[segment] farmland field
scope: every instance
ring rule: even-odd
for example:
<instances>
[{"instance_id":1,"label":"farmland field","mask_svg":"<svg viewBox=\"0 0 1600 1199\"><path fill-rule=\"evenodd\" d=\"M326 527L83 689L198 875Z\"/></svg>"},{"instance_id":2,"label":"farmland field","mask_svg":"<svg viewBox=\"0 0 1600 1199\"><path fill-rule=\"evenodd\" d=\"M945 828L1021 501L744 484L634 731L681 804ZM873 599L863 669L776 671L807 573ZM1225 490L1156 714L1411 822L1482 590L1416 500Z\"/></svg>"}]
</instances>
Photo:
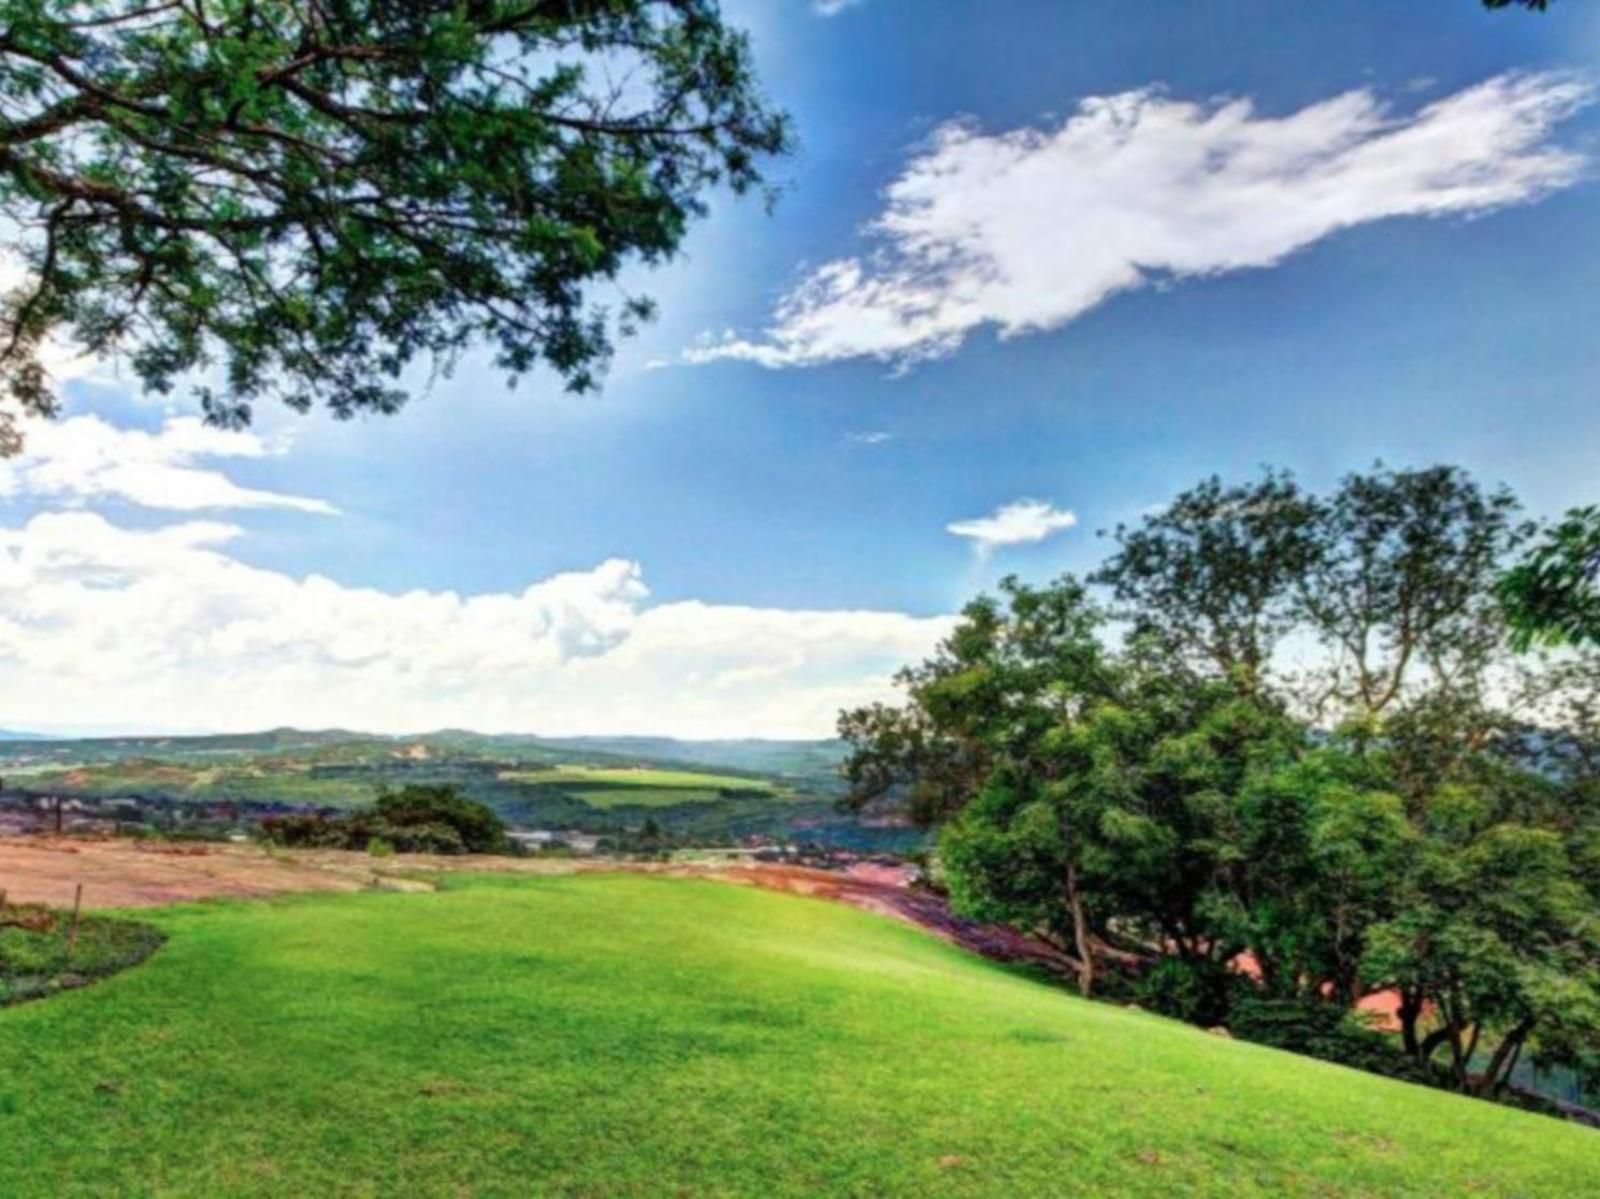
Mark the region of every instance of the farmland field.
<instances>
[{"instance_id":1,"label":"farmland field","mask_svg":"<svg viewBox=\"0 0 1600 1199\"><path fill-rule=\"evenodd\" d=\"M1600 1142L1592 1131L1223 1039L1146 1014L1081 1001L882 918L832 905L713 883L618 875L551 878L451 877L437 894L370 894L191 905L146 913L171 939L148 963L89 989L0 1013L0 1194L19 1199L117 1195L375 1196L676 1195L1576 1195L1600 1192Z\"/></svg>"},{"instance_id":2,"label":"farmland field","mask_svg":"<svg viewBox=\"0 0 1600 1199\"><path fill-rule=\"evenodd\" d=\"M715 802L729 793L779 798L784 794L768 780L744 776L723 775L684 770L625 767L597 767L566 765L551 769L507 772L501 776L504 780L554 788L593 807L604 809L628 806L667 807L682 804Z\"/></svg>"}]
</instances>

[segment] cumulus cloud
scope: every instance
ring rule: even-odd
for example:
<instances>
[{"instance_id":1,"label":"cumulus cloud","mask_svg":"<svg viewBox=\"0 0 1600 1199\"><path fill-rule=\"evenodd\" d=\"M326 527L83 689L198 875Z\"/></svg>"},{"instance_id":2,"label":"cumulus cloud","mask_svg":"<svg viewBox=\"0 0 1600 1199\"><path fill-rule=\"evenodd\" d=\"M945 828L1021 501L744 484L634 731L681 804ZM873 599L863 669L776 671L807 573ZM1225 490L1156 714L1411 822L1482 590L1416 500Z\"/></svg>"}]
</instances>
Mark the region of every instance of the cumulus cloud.
<instances>
[{"instance_id":1,"label":"cumulus cloud","mask_svg":"<svg viewBox=\"0 0 1600 1199\"><path fill-rule=\"evenodd\" d=\"M92 414L59 421L33 420L26 422L24 451L17 457L0 461L0 496L20 496L71 501L116 498L149 508L182 511L217 509L284 509L332 515L337 510L324 500L243 487L218 471L197 464L208 459L258 459L282 451L252 432L217 429L191 417L169 418L157 433L118 427Z\"/></svg>"},{"instance_id":2,"label":"cumulus cloud","mask_svg":"<svg viewBox=\"0 0 1600 1199\"><path fill-rule=\"evenodd\" d=\"M228 552L237 527L196 520L147 531L118 527L97 513L41 513L19 528L0 528L0 723L53 727L129 726L242 730L281 725L352 726L396 733L449 725L551 733L626 732L684 736L828 736L838 707L890 696L894 669L929 652L951 622L890 612L768 609L697 602L651 603L638 564L620 559L539 580L517 592L472 595L417 590L400 593L348 586L318 574L300 578L250 566Z\"/></svg>"},{"instance_id":3,"label":"cumulus cloud","mask_svg":"<svg viewBox=\"0 0 1600 1199\"><path fill-rule=\"evenodd\" d=\"M1369 89L1355 90L1278 117L1260 114L1247 98L1198 103L1173 98L1154 88L1083 100L1071 116L1053 125L990 133L968 120L945 124L886 189L884 211L868 228L871 252L829 261L803 279L779 304L763 336L709 338L684 354L689 362L739 358L770 367L808 366L865 356L903 366L952 353L974 330L991 325L1004 337L1060 327L1119 293L1161 281L1267 267L1339 230L1392 217L1476 214L1532 201L1580 179L1586 158L1551 141L1554 128L1594 99L1594 86L1576 75L1503 74L1405 113L1394 112Z\"/></svg>"},{"instance_id":4,"label":"cumulus cloud","mask_svg":"<svg viewBox=\"0 0 1600 1199\"><path fill-rule=\"evenodd\" d=\"M1072 511L1056 508L1048 502L1034 499L1020 499L998 508L987 516L957 521L946 525L946 531L956 536L969 539L980 554L985 556L1000 547L1040 542L1053 535L1076 525L1077 517Z\"/></svg>"}]
</instances>

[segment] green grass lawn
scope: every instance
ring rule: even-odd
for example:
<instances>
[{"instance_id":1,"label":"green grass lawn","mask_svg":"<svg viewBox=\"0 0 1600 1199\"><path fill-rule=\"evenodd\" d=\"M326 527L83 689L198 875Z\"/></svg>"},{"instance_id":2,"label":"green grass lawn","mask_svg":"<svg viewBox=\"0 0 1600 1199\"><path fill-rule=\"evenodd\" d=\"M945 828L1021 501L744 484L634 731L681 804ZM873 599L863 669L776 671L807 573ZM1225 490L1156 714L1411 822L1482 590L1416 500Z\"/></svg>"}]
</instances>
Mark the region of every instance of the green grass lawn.
<instances>
[{"instance_id":1,"label":"green grass lawn","mask_svg":"<svg viewBox=\"0 0 1600 1199\"><path fill-rule=\"evenodd\" d=\"M0 1196L65 1196L994 1195L1586 1195L1600 1193L1600 1133L1221 1039L1145 1014L1090 1003L976 960L915 930L844 907L714 883L618 875L537 879L458 877L441 894L370 894L172 908L151 915L171 939L149 962L89 989L0 1012Z\"/></svg>"}]
</instances>

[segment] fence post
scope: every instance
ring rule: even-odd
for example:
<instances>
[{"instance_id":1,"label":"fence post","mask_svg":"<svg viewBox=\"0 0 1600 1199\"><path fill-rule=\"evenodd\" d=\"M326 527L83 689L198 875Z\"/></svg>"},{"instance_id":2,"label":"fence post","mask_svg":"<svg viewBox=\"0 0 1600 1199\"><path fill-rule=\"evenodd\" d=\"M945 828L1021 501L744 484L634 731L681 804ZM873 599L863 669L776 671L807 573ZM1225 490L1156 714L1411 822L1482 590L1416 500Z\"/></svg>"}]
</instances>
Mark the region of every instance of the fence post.
<instances>
[{"instance_id":1,"label":"fence post","mask_svg":"<svg viewBox=\"0 0 1600 1199\"><path fill-rule=\"evenodd\" d=\"M67 941L67 948L70 950L74 948L78 932L83 886L81 882L76 887L75 897L72 915Z\"/></svg>"}]
</instances>

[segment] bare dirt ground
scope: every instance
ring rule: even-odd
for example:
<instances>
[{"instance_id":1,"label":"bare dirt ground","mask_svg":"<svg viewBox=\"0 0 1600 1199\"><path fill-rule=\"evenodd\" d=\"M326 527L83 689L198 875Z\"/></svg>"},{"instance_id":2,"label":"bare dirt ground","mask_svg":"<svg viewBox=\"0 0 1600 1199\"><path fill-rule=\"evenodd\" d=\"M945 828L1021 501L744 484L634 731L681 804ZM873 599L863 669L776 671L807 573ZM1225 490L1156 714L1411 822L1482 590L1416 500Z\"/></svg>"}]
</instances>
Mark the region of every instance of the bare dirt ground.
<instances>
[{"instance_id":1,"label":"bare dirt ground","mask_svg":"<svg viewBox=\"0 0 1600 1199\"><path fill-rule=\"evenodd\" d=\"M72 903L77 885L83 884L83 905L96 908L143 907L210 898L250 898L297 892L350 892L377 887L396 889L429 889L408 876L420 872L463 868L465 859L416 855L383 858L343 851L270 851L254 845L183 844L117 839L29 837L0 838L0 887L12 902ZM472 859L471 868L518 869L547 873L566 873L578 864L498 859Z\"/></svg>"},{"instance_id":2,"label":"bare dirt ground","mask_svg":"<svg viewBox=\"0 0 1600 1199\"><path fill-rule=\"evenodd\" d=\"M896 868L864 865L837 872L803 867L760 864L724 868L708 872L708 876L729 882L841 902L921 927L948 941L994 960L1037 964L1061 972L1069 968L1061 954L1043 942L1004 926L985 924L955 916L944 899L937 894L909 886L907 873Z\"/></svg>"},{"instance_id":3,"label":"bare dirt ground","mask_svg":"<svg viewBox=\"0 0 1600 1199\"><path fill-rule=\"evenodd\" d=\"M367 889L428 890L428 872L467 869L552 874L623 870L718 881L841 902L921 927L950 942L995 959L1060 967L1061 956L1044 944L1003 927L956 918L941 897L909 886L909 873L899 868L863 864L844 871L756 863L726 866L622 863L603 861L401 855L385 858L337 850L271 851L255 845L177 844L130 840L21 836L0 838L0 889L11 903L71 904L80 883L86 908L144 907L211 898L256 898L296 892L353 892Z\"/></svg>"}]
</instances>

